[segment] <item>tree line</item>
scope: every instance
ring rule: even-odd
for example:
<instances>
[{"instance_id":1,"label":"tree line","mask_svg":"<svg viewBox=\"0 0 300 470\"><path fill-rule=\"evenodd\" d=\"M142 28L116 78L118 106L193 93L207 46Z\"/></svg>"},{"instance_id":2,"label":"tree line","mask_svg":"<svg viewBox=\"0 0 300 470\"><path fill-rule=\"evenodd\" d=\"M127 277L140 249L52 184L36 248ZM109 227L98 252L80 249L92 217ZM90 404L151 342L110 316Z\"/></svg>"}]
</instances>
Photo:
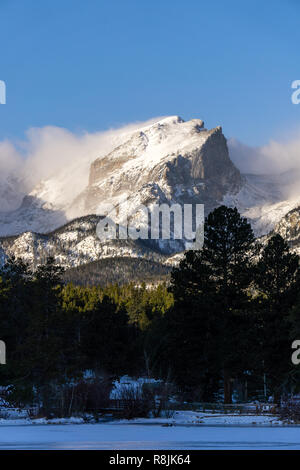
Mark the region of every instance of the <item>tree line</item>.
<instances>
[{"instance_id":1,"label":"tree line","mask_svg":"<svg viewBox=\"0 0 300 470\"><path fill-rule=\"evenodd\" d=\"M213 401L224 399L225 403L230 403L235 393L240 401L254 398L266 399L271 395L276 403L283 395L296 391L300 383L298 368L291 363L291 342L300 337L300 281L299 258L279 235L274 234L263 244L256 240L250 225L235 209L221 206L209 214L205 222L205 239L202 251L186 251L178 267L172 269L169 283L149 288L144 284L78 286L64 280L64 270L51 258L34 270L20 259L9 258L0 271L0 339L5 341L7 349L7 364L0 367L0 385L9 391L10 400L23 405L37 403L47 411L55 403L64 401L64 391L85 380L88 371L94 377L107 376L111 381L123 374L152 376L174 383L181 398L196 401Z\"/></svg>"}]
</instances>

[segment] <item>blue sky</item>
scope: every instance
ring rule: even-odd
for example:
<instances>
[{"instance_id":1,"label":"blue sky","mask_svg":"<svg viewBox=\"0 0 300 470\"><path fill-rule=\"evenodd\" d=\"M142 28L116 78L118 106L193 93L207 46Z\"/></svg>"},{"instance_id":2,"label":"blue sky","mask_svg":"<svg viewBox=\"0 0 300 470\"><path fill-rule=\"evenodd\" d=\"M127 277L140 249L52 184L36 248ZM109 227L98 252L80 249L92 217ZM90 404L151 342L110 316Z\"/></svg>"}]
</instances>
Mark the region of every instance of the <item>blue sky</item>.
<instances>
[{"instance_id":1,"label":"blue sky","mask_svg":"<svg viewBox=\"0 0 300 470\"><path fill-rule=\"evenodd\" d=\"M204 119L207 127L222 125L226 136L235 137L249 145L261 145L300 126L300 107L291 103L291 81L300 78L300 33L299 22L300 6L296 0L237 1L165 0L28 0L0 0L0 38L1 44L0 79L5 81L7 86L7 105L0 105L0 139L20 139L28 128L52 125L64 127L74 132L102 130L135 121L144 120L157 116L178 114L185 119L196 117Z\"/></svg>"}]
</instances>

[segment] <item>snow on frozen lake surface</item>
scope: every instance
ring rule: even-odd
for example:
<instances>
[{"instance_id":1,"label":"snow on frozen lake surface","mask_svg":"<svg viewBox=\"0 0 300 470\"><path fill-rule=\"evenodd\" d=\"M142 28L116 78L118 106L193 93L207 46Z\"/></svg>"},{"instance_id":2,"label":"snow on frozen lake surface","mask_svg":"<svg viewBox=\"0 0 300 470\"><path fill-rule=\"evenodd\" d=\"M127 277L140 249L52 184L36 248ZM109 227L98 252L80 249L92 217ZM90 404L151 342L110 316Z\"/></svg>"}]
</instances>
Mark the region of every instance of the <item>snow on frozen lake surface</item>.
<instances>
[{"instance_id":1,"label":"snow on frozen lake surface","mask_svg":"<svg viewBox=\"0 0 300 470\"><path fill-rule=\"evenodd\" d=\"M9 426L1 425L0 430L0 449L118 449L122 450L129 449L172 449L176 450L209 449L300 449L300 427L274 426L226 426L180 425L167 427L160 425L108 423L100 424L86 424L76 425L72 424L60 425L21 425Z\"/></svg>"},{"instance_id":2,"label":"snow on frozen lake surface","mask_svg":"<svg viewBox=\"0 0 300 470\"><path fill-rule=\"evenodd\" d=\"M75 418L57 419L48 421L44 418L31 420L21 416L17 419L12 416L8 419L0 419L0 449L115 449L171 449L178 450L207 449L300 449L300 426L295 426L284 424L275 416L269 415L247 415L212 413L189 411L177 411L172 418L165 418L141 419L104 422L93 424L84 423L82 418Z\"/></svg>"}]
</instances>

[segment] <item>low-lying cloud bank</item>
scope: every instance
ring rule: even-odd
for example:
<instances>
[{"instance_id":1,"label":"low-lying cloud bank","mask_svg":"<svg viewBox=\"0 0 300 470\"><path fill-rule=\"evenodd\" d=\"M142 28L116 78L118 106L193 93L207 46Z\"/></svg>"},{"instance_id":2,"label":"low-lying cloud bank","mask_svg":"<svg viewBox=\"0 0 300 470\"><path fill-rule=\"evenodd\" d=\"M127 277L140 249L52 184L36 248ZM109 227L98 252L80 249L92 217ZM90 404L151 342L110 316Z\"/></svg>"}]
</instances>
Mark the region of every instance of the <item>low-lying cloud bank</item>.
<instances>
[{"instance_id":1,"label":"low-lying cloud bank","mask_svg":"<svg viewBox=\"0 0 300 470\"><path fill-rule=\"evenodd\" d=\"M267 145L259 147L252 147L244 144L235 139L229 139L228 143L229 151L231 158L240 171L245 174L268 175L277 175L276 183L284 199L291 200L300 197L300 128L291 138L280 141L271 140Z\"/></svg>"},{"instance_id":2,"label":"low-lying cloud bank","mask_svg":"<svg viewBox=\"0 0 300 470\"><path fill-rule=\"evenodd\" d=\"M71 132L66 129L52 126L40 128L32 128L27 131L25 141L14 143L8 141L0 142L0 170L5 169L10 173L13 170L25 175L28 182L35 184L42 179L50 176L78 159L92 160L100 156L108 153L125 139L127 134L136 130L143 126L150 125L161 118L155 118L148 121L129 124L116 129L91 133L86 132L79 135Z\"/></svg>"},{"instance_id":3,"label":"low-lying cloud bank","mask_svg":"<svg viewBox=\"0 0 300 470\"><path fill-rule=\"evenodd\" d=\"M72 186L68 185L64 188L65 192L83 189L87 183L89 166L93 160L107 154L127 139L128 134L144 126L150 125L162 118L158 117L147 121L129 124L116 129L91 133L76 134L62 128L51 126L40 128L32 128L28 130L24 141L12 142L7 140L0 142L0 210L10 210L15 209L24 193L29 193L41 181L61 172L67 174L71 165L74 170ZM19 197L7 199L8 193L14 190L19 193Z\"/></svg>"},{"instance_id":4,"label":"low-lying cloud bank","mask_svg":"<svg viewBox=\"0 0 300 470\"><path fill-rule=\"evenodd\" d=\"M300 128L290 139L280 141L272 140L267 145L259 147L252 147L244 144L235 139L228 139L228 145L231 157L233 161L242 173L267 174L278 174L290 171L291 170L300 170Z\"/></svg>"}]
</instances>

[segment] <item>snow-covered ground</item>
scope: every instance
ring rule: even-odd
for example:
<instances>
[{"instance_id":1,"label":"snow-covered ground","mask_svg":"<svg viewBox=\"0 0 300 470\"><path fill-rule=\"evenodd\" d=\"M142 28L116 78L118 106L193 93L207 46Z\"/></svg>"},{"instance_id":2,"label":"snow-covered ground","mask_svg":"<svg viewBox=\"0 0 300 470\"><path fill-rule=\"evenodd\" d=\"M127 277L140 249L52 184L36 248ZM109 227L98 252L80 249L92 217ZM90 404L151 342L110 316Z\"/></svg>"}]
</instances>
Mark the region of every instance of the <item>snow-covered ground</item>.
<instances>
[{"instance_id":1,"label":"snow-covered ground","mask_svg":"<svg viewBox=\"0 0 300 470\"><path fill-rule=\"evenodd\" d=\"M184 411L169 412L170 416L155 418L138 418L130 420L114 420L109 417L102 418L104 422L111 420L111 424L115 425L126 424L171 426L184 425L225 425L252 426L288 425L274 415L268 414L263 415L230 413L226 414L217 412L218 413L191 411ZM5 415L0 418L0 428L3 426L37 425L70 424L83 424L94 418L92 416L78 417L48 419L44 418L30 418L25 410L10 409L1 413ZM113 389L115 393L119 389Z\"/></svg>"},{"instance_id":2,"label":"snow-covered ground","mask_svg":"<svg viewBox=\"0 0 300 470\"><path fill-rule=\"evenodd\" d=\"M181 425L220 425L255 426L259 425L263 426L278 425L284 425L284 423L278 419L278 417L271 415L255 415L251 414L247 415L214 413L208 413L189 411L176 411L172 417L168 418L139 418L130 421L130 423L139 424L156 424L172 426ZM129 423L125 420L117 422L120 423Z\"/></svg>"}]
</instances>

